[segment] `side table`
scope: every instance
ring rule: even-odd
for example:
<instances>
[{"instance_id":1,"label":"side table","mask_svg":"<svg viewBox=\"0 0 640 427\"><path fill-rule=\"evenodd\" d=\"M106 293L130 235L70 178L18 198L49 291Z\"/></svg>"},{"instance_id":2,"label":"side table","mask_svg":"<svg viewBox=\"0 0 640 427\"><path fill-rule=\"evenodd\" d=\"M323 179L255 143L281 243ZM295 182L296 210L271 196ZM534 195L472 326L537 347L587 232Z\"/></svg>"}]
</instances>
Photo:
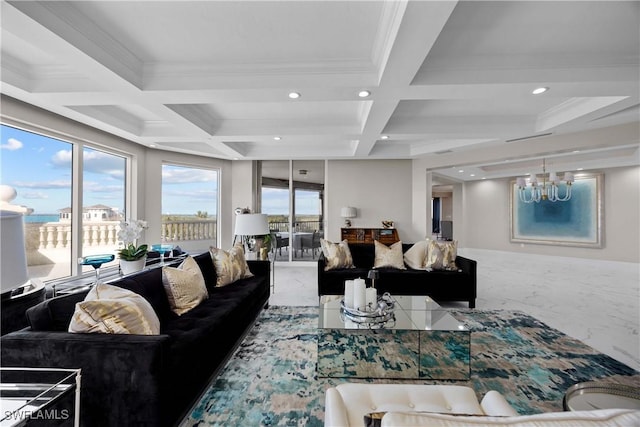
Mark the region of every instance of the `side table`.
<instances>
[{"instance_id":1,"label":"side table","mask_svg":"<svg viewBox=\"0 0 640 427\"><path fill-rule=\"evenodd\" d=\"M30 368L17 368L1 367L0 372L0 399L2 408L0 426L5 427L45 425L69 426L80 427L80 369Z\"/></svg>"},{"instance_id":2,"label":"side table","mask_svg":"<svg viewBox=\"0 0 640 427\"><path fill-rule=\"evenodd\" d=\"M570 387L565 394L563 401L563 407L565 411L593 410L602 409L631 409L640 410L640 387L636 387L620 384L600 382L583 382Z\"/></svg>"}]
</instances>

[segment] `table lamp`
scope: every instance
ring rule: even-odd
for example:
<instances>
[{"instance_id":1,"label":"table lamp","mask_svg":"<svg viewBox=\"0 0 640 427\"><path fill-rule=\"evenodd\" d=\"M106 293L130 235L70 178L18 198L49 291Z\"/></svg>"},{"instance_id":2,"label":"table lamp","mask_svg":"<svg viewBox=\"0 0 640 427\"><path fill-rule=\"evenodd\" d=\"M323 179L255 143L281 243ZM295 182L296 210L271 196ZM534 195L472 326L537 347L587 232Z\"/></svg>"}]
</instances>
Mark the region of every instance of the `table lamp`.
<instances>
[{"instance_id":1,"label":"table lamp","mask_svg":"<svg viewBox=\"0 0 640 427\"><path fill-rule=\"evenodd\" d=\"M244 237L243 242L246 242L249 251L253 252L256 243L255 236L262 236L270 234L269 226L267 216L266 214L241 214L236 216L235 235L242 236Z\"/></svg>"},{"instance_id":2,"label":"table lamp","mask_svg":"<svg viewBox=\"0 0 640 427\"><path fill-rule=\"evenodd\" d=\"M345 218L345 227L351 227L351 222L350 218L352 218L356 217L357 213L357 212L356 208L352 207L345 207L341 208L341 217Z\"/></svg>"}]
</instances>

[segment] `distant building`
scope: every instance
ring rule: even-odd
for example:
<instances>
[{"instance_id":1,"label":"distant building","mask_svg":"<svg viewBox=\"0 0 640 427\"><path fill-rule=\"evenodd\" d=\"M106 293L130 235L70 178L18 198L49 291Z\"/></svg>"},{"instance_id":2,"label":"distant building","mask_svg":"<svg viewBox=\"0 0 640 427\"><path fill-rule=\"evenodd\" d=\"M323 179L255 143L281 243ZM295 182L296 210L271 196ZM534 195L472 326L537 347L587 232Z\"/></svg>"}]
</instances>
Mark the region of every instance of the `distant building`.
<instances>
[{"instance_id":1,"label":"distant building","mask_svg":"<svg viewBox=\"0 0 640 427\"><path fill-rule=\"evenodd\" d=\"M89 222L112 221L117 221L121 219L118 210L105 205L97 205L89 206L83 208L83 220ZM59 222L71 222L71 217L72 209L67 207L59 210Z\"/></svg>"}]
</instances>

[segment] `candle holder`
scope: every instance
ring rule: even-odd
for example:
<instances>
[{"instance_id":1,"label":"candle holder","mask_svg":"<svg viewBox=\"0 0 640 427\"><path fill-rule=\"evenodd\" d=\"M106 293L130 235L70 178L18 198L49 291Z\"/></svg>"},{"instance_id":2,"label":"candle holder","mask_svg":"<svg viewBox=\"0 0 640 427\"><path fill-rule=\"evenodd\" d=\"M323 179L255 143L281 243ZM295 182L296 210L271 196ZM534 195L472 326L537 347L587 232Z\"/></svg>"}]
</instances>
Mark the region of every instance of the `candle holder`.
<instances>
[{"instance_id":1,"label":"candle holder","mask_svg":"<svg viewBox=\"0 0 640 427\"><path fill-rule=\"evenodd\" d=\"M375 281L379 279L379 271L376 269L372 269L368 271L368 273L367 278L371 280L371 285L374 289L375 287Z\"/></svg>"},{"instance_id":2,"label":"candle holder","mask_svg":"<svg viewBox=\"0 0 640 427\"><path fill-rule=\"evenodd\" d=\"M377 306L374 307L368 306L366 311L359 310L355 308L348 307L345 303L344 298L341 302L340 314L343 321L349 320L365 328L381 328L387 325L388 322L395 322L395 315L394 311L395 307L395 303L389 293L386 293L377 299Z\"/></svg>"}]
</instances>

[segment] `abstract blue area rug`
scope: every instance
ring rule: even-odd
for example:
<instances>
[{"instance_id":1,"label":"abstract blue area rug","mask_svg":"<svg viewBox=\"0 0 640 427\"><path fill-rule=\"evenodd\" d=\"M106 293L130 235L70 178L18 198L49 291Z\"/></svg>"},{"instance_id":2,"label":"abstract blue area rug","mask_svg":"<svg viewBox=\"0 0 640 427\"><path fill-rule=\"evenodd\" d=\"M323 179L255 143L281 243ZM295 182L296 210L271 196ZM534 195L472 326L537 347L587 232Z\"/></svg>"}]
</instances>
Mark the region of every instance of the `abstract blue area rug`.
<instances>
[{"instance_id":1,"label":"abstract blue area rug","mask_svg":"<svg viewBox=\"0 0 640 427\"><path fill-rule=\"evenodd\" d=\"M213 383L182 426L323 426L324 394L327 388L349 380L317 377L316 372L318 315L316 307L283 307L273 306L263 312L255 326L238 349L221 374ZM521 312L494 310L451 310L452 314L471 330L471 375L469 381L350 380L354 382L374 382L417 384L453 383L473 387L480 399L488 390L498 390L521 415L562 410L562 399L567 387L579 382L599 380L638 386L640 382L640 373L615 360Z\"/></svg>"}]
</instances>

